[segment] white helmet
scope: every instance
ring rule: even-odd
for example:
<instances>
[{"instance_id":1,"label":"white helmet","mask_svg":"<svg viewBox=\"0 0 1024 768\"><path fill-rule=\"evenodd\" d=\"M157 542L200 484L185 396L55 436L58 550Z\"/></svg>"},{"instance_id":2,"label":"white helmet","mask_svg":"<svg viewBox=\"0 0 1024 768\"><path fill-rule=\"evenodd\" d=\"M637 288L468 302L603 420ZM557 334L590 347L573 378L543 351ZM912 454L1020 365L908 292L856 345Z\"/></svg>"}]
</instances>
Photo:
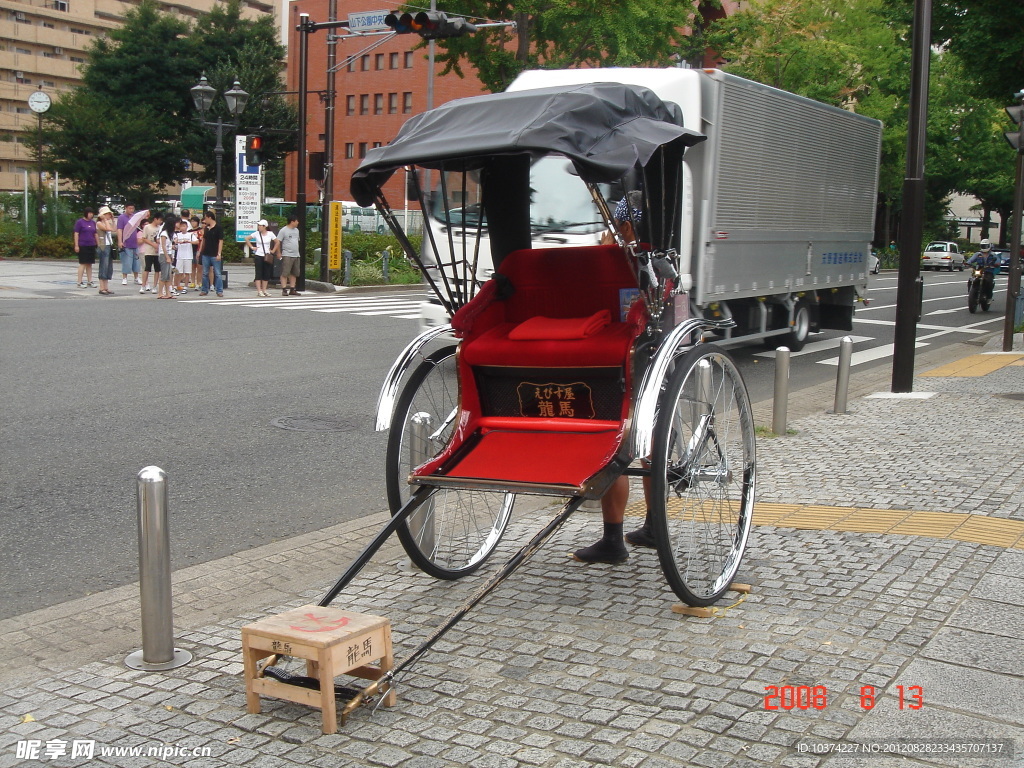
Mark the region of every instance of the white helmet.
<instances>
[{"instance_id":1,"label":"white helmet","mask_svg":"<svg viewBox=\"0 0 1024 768\"><path fill-rule=\"evenodd\" d=\"M990 247L990 240L988 239L985 239L981 240L980 244L982 248L986 248Z\"/></svg>"}]
</instances>

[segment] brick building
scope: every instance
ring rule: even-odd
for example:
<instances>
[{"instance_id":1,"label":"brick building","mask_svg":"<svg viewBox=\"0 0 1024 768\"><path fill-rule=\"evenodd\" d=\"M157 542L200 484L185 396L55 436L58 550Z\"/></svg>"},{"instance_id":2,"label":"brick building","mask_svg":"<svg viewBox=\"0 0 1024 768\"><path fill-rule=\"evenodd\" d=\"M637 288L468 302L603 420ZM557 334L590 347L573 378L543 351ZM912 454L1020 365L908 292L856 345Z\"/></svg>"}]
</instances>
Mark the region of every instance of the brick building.
<instances>
[{"instance_id":1,"label":"brick building","mask_svg":"<svg viewBox=\"0 0 1024 768\"><path fill-rule=\"evenodd\" d=\"M337 69L335 83L336 97L334 135L334 200L352 199L348 187L351 175L368 149L388 143L408 118L427 109L427 49L416 34L395 35L384 43L384 36L346 36L337 46L336 61L350 63ZM307 152L318 152L324 149L325 111L315 92L326 90L327 30L310 34L309 45L307 136ZM314 22L328 22L328 0L294 0L288 7L289 48L288 89L298 91L299 34L295 29L303 12ZM459 98L481 94L483 90L471 67L465 66L466 78L460 78L453 74L434 78L434 106ZM296 155L286 158L286 199L296 200L297 176ZM380 5L364 0L339 3L339 19L344 20L350 12L381 10ZM385 190L394 205L401 205L404 193L400 180L394 180ZM307 180L307 200L315 205L319 194L315 181ZM439 74L443 67L436 64L435 71Z\"/></svg>"}]
</instances>

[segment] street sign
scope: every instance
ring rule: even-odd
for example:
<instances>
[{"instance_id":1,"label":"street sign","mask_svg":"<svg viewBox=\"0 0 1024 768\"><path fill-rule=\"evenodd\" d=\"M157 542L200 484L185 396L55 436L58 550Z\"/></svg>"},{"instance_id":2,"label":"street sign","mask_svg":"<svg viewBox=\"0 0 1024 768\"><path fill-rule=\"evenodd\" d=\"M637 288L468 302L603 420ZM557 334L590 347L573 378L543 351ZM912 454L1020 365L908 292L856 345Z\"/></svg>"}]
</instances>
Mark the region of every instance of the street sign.
<instances>
[{"instance_id":1,"label":"street sign","mask_svg":"<svg viewBox=\"0 0 1024 768\"><path fill-rule=\"evenodd\" d=\"M352 13L348 14L349 28L350 32L366 32L384 30L388 28L384 21L385 17L391 12L388 10L375 11Z\"/></svg>"},{"instance_id":2,"label":"street sign","mask_svg":"<svg viewBox=\"0 0 1024 768\"><path fill-rule=\"evenodd\" d=\"M236 176L235 199L236 241L243 242L246 236L257 231L257 223L261 217L261 165L251 166L246 163L247 135L237 135L235 139L235 160Z\"/></svg>"},{"instance_id":3,"label":"street sign","mask_svg":"<svg viewBox=\"0 0 1024 768\"><path fill-rule=\"evenodd\" d=\"M329 205L328 240L328 269L337 270L341 269L342 235L342 202L332 201Z\"/></svg>"}]
</instances>

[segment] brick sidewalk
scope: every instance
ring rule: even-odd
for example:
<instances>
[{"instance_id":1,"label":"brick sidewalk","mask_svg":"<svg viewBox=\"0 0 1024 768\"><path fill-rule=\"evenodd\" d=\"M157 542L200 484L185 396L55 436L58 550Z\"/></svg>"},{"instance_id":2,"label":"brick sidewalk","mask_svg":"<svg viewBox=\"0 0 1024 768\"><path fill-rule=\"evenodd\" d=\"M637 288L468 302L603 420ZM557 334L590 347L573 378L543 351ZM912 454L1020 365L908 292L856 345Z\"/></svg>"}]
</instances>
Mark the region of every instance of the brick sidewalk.
<instances>
[{"instance_id":1,"label":"brick sidewalk","mask_svg":"<svg viewBox=\"0 0 1024 768\"><path fill-rule=\"evenodd\" d=\"M125 654L139 646L135 585L1 622L6 651L0 691L0 768L29 765L356 766L444 767L709 766L1023 766L1024 547L1006 532L1024 523L1024 459L1019 448L1024 406L1001 395L1024 392L1024 367L1008 364L979 377L918 377L915 389L936 394L926 400L851 398L851 414L832 417L806 403L790 437L759 440L759 508L738 581L754 584L750 596L728 595L710 619L677 616L654 553L637 549L624 567L581 566L566 555L600 526L596 515L580 512L527 564L471 613L398 683L398 706L390 711L357 710L337 735L322 736L318 712L268 698L262 715L246 715L238 627L262 616L316 600L382 523L377 515L176 573L177 644L196 655L189 666L157 675L124 668ZM393 544L366 568L334 604L391 618L399 659L481 581L478 577L448 583L396 568L401 551ZM937 749L941 740L1015 739L1016 756L917 752L908 759L814 754L815 746L902 739ZM495 563L541 526L549 512L517 508ZM812 689L821 708L781 707L789 700L766 698L766 686ZM94 759L42 758L76 742L93 744ZM115 748L165 748L166 758L101 754Z\"/></svg>"}]
</instances>

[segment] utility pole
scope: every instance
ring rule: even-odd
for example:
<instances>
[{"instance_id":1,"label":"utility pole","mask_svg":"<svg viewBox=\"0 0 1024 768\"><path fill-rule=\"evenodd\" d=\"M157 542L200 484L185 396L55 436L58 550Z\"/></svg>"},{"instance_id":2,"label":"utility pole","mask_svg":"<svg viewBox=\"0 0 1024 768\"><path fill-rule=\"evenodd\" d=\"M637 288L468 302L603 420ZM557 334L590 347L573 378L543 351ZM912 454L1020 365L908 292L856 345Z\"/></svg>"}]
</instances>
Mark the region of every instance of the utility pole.
<instances>
[{"instance_id":1,"label":"utility pole","mask_svg":"<svg viewBox=\"0 0 1024 768\"><path fill-rule=\"evenodd\" d=\"M327 39L327 70L325 116L324 160L322 194L321 225L321 253L319 279L324 282L329 282L328 258L329 216L329 207L334 195L334 146L336 98L335 88L338 35L329 32ZM329 0L328 13L328 22L337 22L337 0Z\"/></svg>"},{"instance_id":2,"label":"utility pole","mask_svg":"<svg viewBox=\"0 0 1024 768\"><path fill-rule=\"evenodd\" d=\"M907 147L906 170L902 196L903 212L899 242L900 253L891 391L895 393L905 393L913 391L914 361L917 323L919 319L923 290L923 282L920 275L920 260L925 192L925 155L928 106L928 88L932 7L931 0L915 0L912 46L911 85Z\"/></svg>"},{"instance_id":3,"label":"utility pole","mask_svg":"<svg viewBox=\"0 0 1024 768\"><path fill-rule=\"evenodd\" d=\"M1022 208L1024 208L1024 88L1013 97L1020 103L1005 110L1018 127L1017 131L1004 134L1007 140L1016 151L1015 191L1013 209L1013 222L1010 246L1010 262L1006 304L1004 320L1002 351L1009 352L1013 347L1013 334L1016 317L1016 311L1020 293L1021 269Z\"/></svg>"}]
</instances>

